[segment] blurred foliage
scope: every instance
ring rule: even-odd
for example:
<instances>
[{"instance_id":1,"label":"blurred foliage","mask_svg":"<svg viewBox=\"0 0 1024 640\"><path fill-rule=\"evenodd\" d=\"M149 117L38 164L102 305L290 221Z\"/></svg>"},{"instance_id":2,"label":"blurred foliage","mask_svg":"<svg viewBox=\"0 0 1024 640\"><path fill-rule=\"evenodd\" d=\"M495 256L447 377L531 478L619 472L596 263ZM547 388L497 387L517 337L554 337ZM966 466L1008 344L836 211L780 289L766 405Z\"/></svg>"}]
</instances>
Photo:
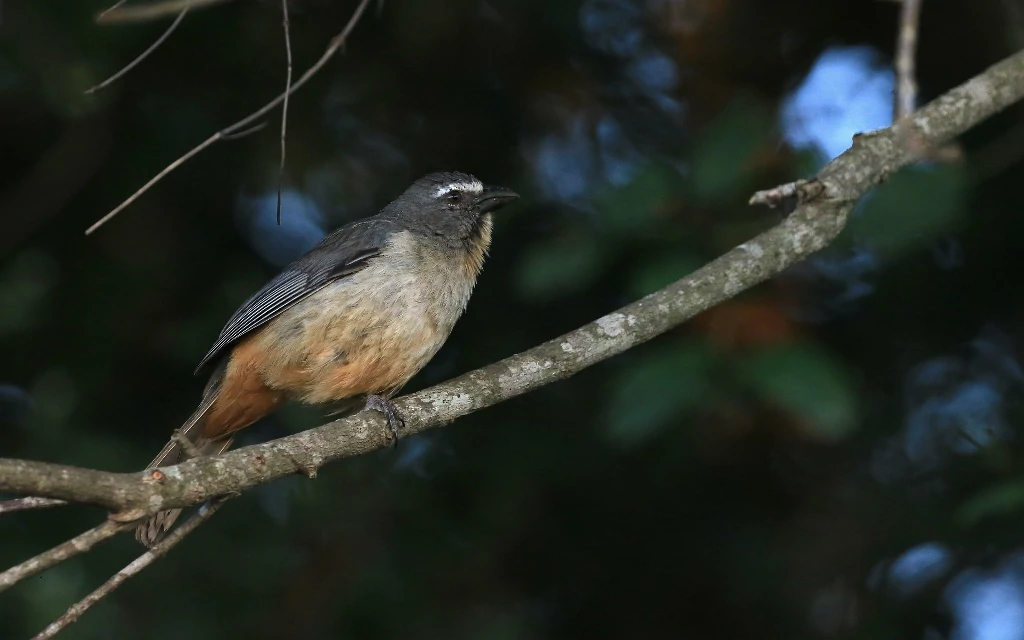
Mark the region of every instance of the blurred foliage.
<instances>
[{"instance_id":1,"label":"blurred foliage","mask_svg":"<svg viewBox=\"0 0 1024 640\"><path fill-rule=\"evenodd\" d=\"M846 436L856 425L857 398L845 367L830 354L811 344L797 344L766 349L749 355L739 365L742 374L755 393L766 401L787 410L810 426L816 436L826 440L838 440Z\"/></svg>"},{"instance_id":2,"label":"blurred foliage","mask_svg":"<svg viewBox=\"0 0 1024 640\"><path fill-rule=\"evenodd\" d=\"M1024 252L1020 109L1016 107L965 137L962 165L925 163L900 173L864 200L837 246L645 345L565 380L381 452L327 466L314 482L297 476L263 486L233 501L177 549L84 615L64 638L612 638L1024 637L1021 410ZM148 48L169 23L97 27L98 3L4 2L0 46L0 454L120 471L140 469L193 408L204 384L191 371L236 306L324 231L374 211L427 171L458 169L516 189L525 197L497 219L494 245L470 307L445 347L407 390L415 390L536 345L672 282L780 220L780 211L747 207L750 192L814 172L826 148L840 148L889 113L898 2L718 0L427 0L374 4L344 50L291 99L282 225L274 221L280 144L276 111L261 132L213 146L184 164L92 237L82 231L195 143L259 107L282 89L286 68L279 4L235 1L191 13L157 52L106 90L82 93ZM1021 1L981 0L975 3L924 3L918 62L922 100L935 96L1019 47ZM0 595L0 638L29 637L140 552L125 536ZM0 564L11 565L96 523L102 513L76 506L0 517ZM347 21L355 1L289 0L295 70L301 74ZM323 411L290 405L241 436L243 446L320 423Z\"/></svg>"},{"instance_id":3,"label":"blurred foliage","mask_svg":"<svg viewBox=\"0 0 1024 640\"><path fill-rule=\"evenodd\" d=\"M709 369L714 361L712 353L706 344L694 343L667 347L641 358L610 380L611 393L604 416L608 423L608 437L615 441L628 444L650 438L658 428L666 426L693 410L706 396L710 389Z\"/></svg>"},{"instance_id":4,"label":"blurred foliage","mask_svg":"<svg viewBox=\"0 0 1024 640\"><path fill-rule=\"evenodd\" d=\"M962 526L967 527L976 526L982 519L1004 517L1018 513L1024 508L1024 482L1019 480L991 485L964 503L956 515Z\"/></svg>"},{"instance_id":5,"label":"blurred foliage","mask_svg":"<svg viewBox=\"0 0 1024 640\"><path fill-rule=\"evenodd\" d=\"M600 275L600 269L608 263L598 239L577 234L567 233L546 241L539 242L525 250L521 260L518 276L518 287L523 294L536 299L540 299L575 293L590 286Z\"/></svg>"},{"instance_id":6,"label":"blurred foliage","mask_svg":"<svg viewBox=\"0 0 1024 640\"><path fill-rule=\"evenodd\" d=\"M910 169L900 173L887 183L882 185L865 200L863 208L854 217L849 227L849 233L878 252L888 254L914 249L944 233L948 233L958 221L964 209L968 186L967 177L961 167L946 165Z\"/></svg>"}]
</instances>

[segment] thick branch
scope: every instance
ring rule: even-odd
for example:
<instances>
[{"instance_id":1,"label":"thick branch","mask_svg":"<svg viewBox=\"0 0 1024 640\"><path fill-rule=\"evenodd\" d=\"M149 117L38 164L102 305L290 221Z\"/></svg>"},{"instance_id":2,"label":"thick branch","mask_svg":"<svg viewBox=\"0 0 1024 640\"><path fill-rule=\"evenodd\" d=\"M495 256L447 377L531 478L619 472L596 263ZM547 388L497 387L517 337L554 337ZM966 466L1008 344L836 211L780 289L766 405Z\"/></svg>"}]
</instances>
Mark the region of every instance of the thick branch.
<instances>
[{"instance_id":1,"label":"thick branch","mask_svg":"<svg viewBox=\"0 0 1024 640\"><path fill-rule=\"evenodd\" d=\"M800 191L802 203L784 222L729 252L682 280L582 327L525 352L397 401L406 419L405 435L420 432L566 377L654 337L775 274L828 245L842 229L855 202L900 167L915 160L917 145L901 144L908 136L933 149L1024 97L1024 52L1013 55L887 129L856 136L852 148L830 163L811 182L817 187ZM315 469L332 460L366 453L387 445L383 421L377 413L365 412L292 436L208 458L195 459L176 466L139 473L115 474L36 462L0 459L0 491L51 497L99 505L122 512L121 519L144 516L166 508L191 506L217 496L235 493L282 476Z\"/></svg>"}]
</instances>

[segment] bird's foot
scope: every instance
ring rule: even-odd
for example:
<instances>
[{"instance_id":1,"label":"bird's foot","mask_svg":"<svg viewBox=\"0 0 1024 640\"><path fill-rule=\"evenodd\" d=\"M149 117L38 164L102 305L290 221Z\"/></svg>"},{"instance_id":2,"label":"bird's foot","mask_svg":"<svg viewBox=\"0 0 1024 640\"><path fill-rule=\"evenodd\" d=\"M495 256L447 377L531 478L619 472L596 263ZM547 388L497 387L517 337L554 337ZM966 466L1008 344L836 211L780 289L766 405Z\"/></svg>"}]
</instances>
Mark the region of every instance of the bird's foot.
<instances>
[{"instance_id":1,"label":"bird's foot","mask_svg":"<svg viewBox=\"0 0 1024 640\"><path fill-rule=\"evenodd\" d=\"M382 396L371 394L367 396L365 409L381 412L385 417L393 444L396 448L399 436L399 429L404 428L405 423L393 401Z\"/></svg>"},{"instance_id":2,"label":"bird's foot","mask_svg":"<svg viewBox=\"0 0 1024 640\"><path fill-rule=\"evenodd\" d=\"M204 456L196 446L185 434L181 429L175 429L171 436L171 440L178 444L179 448L186 459L194 459Z\"/></svg>"}]
</instances>

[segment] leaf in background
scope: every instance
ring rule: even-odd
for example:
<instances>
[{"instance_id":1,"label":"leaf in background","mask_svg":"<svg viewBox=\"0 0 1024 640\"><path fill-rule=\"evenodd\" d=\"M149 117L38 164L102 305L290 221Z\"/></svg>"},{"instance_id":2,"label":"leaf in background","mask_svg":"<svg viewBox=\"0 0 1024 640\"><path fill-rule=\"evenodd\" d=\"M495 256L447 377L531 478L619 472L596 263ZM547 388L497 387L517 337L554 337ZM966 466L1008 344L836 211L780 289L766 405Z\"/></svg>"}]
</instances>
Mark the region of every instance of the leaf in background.
<instances>
[{"instance_id":1,"label":"leaf in background","mask_svg":"<svg viewBox=\"0 0 1024 640\"><path fill-rule=\"evenodd\" d=\"M864 208L851 219L849 230L857 240L883 252L893 253L920 245L950 228L963 208L966 184L965 174L959 167L950 165L910 168L894 176L892 180L881 186L865 201Z\"/></svg>"},{"instance_id":2,"label":"leaf in background","mask_svg":"<svg viewBox=\"0 0 1024 640\"><path fill-rule=\"evenodd\" d=\"M771 299L752 299L748 297L743 299L733 299L712 308L694 318L690 325L693 330L706 337L708 341L725 350L732 350L756 347L775 346L793 341L797 330L791 317L784 312L776 301Z\"/></svg>"},{"instance_id":3,"label":"leaf in background","mask_svg":"<svg viewBox=\"0 0 1024 640\"><path fill-rule=\"evenodd\" d=\"M707 202L729 201L739 197L746 198L747 184L752 173L754 156L760 146L765 143L774 125L771 115L767 110L746 101L738 101L731 104L703 133L695 145L692 158L692 183L695 194L700 200Z\"/></svg>"},{"instance_id":4,"label":"leaf in background","mask_svg":"<svg viewBox=\"0 0 1024 640\"><path fill-rule=\"evenodd\" d=\"M669 167L662 165L652 165L638 171L629 183L615 190L606 192L593 199L602 223L610 232L633 234L651 227L656 224L659 213L682 181L678 173Z\"/></svg>"},{"instance_id":5,"label":"leaf in background","mask_svg":"<svg viewBox=\"0 0 1024 640\"><path fill-rule=\"evenodd\" d=\"M28 250L19 255L0 276L0 335L5 337L33 326L41 309L47 295L56 283L58 269L56 261L45 253L34 250Z\"/></svg>"},{"instance_id":6,"label":"leaf in background","mask_svg":"<svg viewBox=\"0 0 1024 640\"><path fill-rule=\"evenodd\" d=\"M986 488L964 503L955 515L959 524L964 527L969 527L986 518L1003 515L1013 512L1019 512L1024 506L1024 480L1017 480Z\"/></svg>"},{"instance_id":7,"label":"leaf in background","mask_svg":"<svg viewBox=\"0 0 1024 640\"><path fill-rule=\"evenodd\" d=\"M651 437L668 424L670 419L692 409L698 405L709 389L709 374L713 358L713 351L702 341L667 346L661 352L650 352L640 357L613 377L611 394L605 411L606 437L613 442L625 446L637 444Z\"/></svg>"},{"instance_id":8,"label":"leaf in background","mask_svg":"<svg viewBox=\"0 0 1024 640\"><path fill-rule=\"evenodd\" d=\"M739 367L747 382L763 399L789 412L804 423L815 437L828 441L838 441L850 433L856 424L857 401L850 378L840 362L830 353L811 345L797 343L759 351L739 361Z\"/></svg>"},{"instance_id":9,"label":"leaf in background","mask_svg":"<svg viewBox=\"0 0 1024 640\"><path fill-rule=\"evenodd\" d=\"M526 250L518 266L516 277L518 289L525 297L539 299L554 297L558 295L581 290L589 286L600 273L606 262L606 257L597 238L575 234L536 244Z\"/></svg>"},{"instance_id":10,"label":"leaf in background","mask_svg":"<svg viewBox=\"0 0 1024 640\"><path fill-rule=\"evenodd\" d=\"M637 268L632 275L629 285L629 292L634 297L641 297L658 290L700 268L703 264L702 259L681 251L674 255L666 255L649 260Z\"/></svg>"}]
</instances>

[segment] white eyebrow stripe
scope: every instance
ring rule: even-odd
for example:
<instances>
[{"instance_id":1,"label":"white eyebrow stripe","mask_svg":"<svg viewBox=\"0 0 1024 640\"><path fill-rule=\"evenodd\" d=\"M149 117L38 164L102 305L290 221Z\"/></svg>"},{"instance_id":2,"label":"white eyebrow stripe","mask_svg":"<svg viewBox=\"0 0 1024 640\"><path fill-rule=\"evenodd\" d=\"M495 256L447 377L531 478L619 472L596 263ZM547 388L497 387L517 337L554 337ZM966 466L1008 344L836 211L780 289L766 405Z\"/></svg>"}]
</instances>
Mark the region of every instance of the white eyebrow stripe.
<instances>
[{"instance_id":1,"label":"white eyebrow stripe","mask_svg":"<svg viewBox=\"0 0 1024 640\"><path fill-rule=\"evenodd\" d=\"M440 197L450 191L455 190L467 191L477 193L481 193L483 190L483 185L478 181L476 182L453 182L438 188L435 192L435 197Z\"/></svg>"}]
</instances>

